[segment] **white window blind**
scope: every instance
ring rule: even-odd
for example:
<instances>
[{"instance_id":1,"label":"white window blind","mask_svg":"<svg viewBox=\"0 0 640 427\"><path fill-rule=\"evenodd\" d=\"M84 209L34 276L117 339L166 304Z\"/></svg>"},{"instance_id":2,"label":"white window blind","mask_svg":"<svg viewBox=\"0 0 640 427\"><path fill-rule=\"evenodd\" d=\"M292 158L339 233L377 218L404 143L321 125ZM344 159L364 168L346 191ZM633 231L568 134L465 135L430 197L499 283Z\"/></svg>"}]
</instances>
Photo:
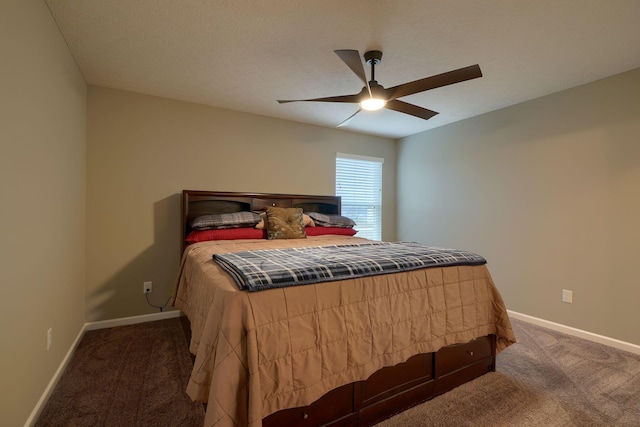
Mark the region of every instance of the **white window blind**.
<instances>
[{"instance_id":1,"label":"white window blind","mask_svg":"<svg viewBox=\"0 0 640 427\"><path fill-rule=\"evenodd\" d=\"M357 236L380 241L381 237L382 181L382 167L384 159L337 153L336 162L336 195L341 197L342 214L354 220L357 224L354 228L358 231Z\"/></svg>"}]
</instances>

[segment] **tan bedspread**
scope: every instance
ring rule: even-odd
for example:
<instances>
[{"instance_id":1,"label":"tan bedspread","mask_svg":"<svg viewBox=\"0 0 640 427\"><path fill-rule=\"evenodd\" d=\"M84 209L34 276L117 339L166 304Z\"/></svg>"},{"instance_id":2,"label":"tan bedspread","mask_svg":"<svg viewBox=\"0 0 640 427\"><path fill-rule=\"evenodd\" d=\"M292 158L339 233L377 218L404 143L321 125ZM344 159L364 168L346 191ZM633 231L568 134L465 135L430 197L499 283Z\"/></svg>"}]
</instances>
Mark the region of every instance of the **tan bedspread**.
<instances>
[{"instance_id":1,"label":"tan bedspread","mask_svg":"<svg viewBox=\"0 0 640 427\"><path fill-rule=\"evenodd\" d=\"M479 336L496 333L498 352L516 340L502 299L494 285L486 265L433 268L312 285L298 286L254 292L240 291L234 281L212 258L212 254L269 248L352 243L359 238L339 236L320 236L293 240L246 240L203 242L190 246L183 256L181 272L174 294L174 304L188 316L192 327L191 351L196 354L195 365L186 391L192 399L208 403L205 426L260 426L263 418L281 409L308 405L330 390L345 384L365 379L380 368L404 362L414 354L436 351L445 345L467 342Z\"/></svg>"}]
</instances>

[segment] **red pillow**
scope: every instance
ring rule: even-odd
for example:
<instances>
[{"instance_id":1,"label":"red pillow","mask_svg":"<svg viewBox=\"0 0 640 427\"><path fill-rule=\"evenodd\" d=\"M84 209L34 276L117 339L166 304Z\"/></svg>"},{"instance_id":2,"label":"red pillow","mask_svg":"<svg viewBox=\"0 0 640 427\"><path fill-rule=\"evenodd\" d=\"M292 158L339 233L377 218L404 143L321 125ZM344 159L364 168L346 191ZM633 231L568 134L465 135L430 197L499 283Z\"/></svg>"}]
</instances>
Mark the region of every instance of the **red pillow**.
<instances>
[{"instance_id":1,"label":"red pillow","mask_svg":"<svg viewBox=\"0 0 640 427\"><path fill-rule=\"evenodd\" d=\"M357 231L351 228L335 227L327 227L318 226L314 227L306 227L305 229L307 236L316 236L329 234L338 235L344 235L351 236L356 235Z\"/></svg>"},{"instance_id":2,"label":"red pillow","mask_svg":"<svg viewBox=\"0 0 640 427\"><path fill-rule=\"evenodd\" d=\"M214 240L225 240L248 239L266 239L266 230L258 229L251 227L244 227L242 228L219 229L203 230L194 230L187 236L186 241L190 244L198 242Z\"/></svg>"}]
</instances>

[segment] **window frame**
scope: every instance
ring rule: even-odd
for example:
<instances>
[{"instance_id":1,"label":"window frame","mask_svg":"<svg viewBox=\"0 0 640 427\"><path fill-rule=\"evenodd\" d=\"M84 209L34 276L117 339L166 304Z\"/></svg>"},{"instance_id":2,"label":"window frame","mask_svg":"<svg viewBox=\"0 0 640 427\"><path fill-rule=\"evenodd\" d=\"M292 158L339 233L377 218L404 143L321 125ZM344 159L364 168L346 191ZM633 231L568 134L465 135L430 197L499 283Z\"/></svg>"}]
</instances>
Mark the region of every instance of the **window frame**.
<instances>
[{"instance_id":1,"label":"window frame","mask_svg":"<svg viewBox=\"0 0 640 427\"><path fill-rule=\"evenodd\" d=\"M357 236L380 241L382 240L382 217L383 195L383 170L384 158L350 154L337 152L336 154L335 173L335 192L336 196L341 196L342 214L354 220L357 225L353 228L359 231ZM360 165L368 169L363 175L364 181L372 180L370 187L379 186L378 190L372 190L364 197L357 201L349 198L348 190L339 188L343 175L339 176L339 162L341 159L345 161L361 162ZM355 185L356 173L349 182ZM379 173L373 170L379 168ZM377 191L377 195L373 194Z\"/></svg>"}]
</instances>

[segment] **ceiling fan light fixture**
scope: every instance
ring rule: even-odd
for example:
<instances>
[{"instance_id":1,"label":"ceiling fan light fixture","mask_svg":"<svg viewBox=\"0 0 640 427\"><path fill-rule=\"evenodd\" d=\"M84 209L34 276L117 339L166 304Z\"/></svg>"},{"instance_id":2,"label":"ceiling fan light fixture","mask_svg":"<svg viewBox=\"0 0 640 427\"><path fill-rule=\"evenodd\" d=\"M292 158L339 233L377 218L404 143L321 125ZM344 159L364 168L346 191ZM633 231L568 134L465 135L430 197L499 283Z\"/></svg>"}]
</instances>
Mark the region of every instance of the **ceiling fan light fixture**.
<instances>
[{"instance_id":1,"label":"ceiling fan light fixture","mask_svg":"<svg viewBox=\"0 0 640 427\"><path fill-rule=\"evenodd\" d=\"M386 100L378 98L366 98L360 102L360 105L362 109L370 111L376 111L382 109L386 104Z\"/></svg>"}]
</instances>

